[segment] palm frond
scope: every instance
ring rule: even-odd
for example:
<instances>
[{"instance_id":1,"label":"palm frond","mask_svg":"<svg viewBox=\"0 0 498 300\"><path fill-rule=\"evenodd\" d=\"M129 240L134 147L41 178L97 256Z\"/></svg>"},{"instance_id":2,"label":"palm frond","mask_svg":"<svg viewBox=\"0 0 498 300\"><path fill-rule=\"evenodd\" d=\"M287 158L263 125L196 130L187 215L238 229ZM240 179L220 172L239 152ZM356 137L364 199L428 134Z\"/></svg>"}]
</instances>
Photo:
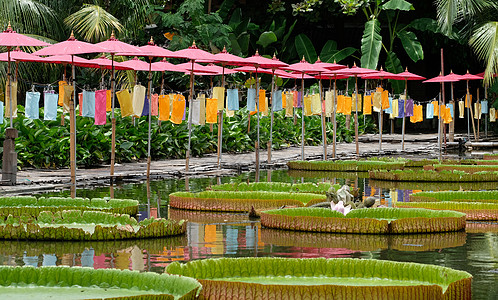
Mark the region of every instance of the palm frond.
<instances>
[{"instance_id":1,"label":"palm frond","mask_svg":"<svg viewBox=\"0 0 498 300\"><path fill-rule=\"evenodd\" d=\"M437 20L442 32L447 35L451 35L453 31L453 25L454 25L462 21L471 19L485 11L492 9L497 9L498 5L495 0L436 0L435 3L437 10Z\"/></svg>"},{"instance_id":2,"label":"palm frond","mask_svg":"<svg viewBox=\"0 0 498 300\"><path fill-rule=\"evenodd\" d=\"M57 39L58 38L61 27L56 11L46 5L35 0L0 0L0 21L2 28L6 28L10 21L15 30L21 33L25 33L41 35Z\"/></svg>"},{"instance_id":3,"label":"palm frond","mask_svg":"<svg viewBox=\"0 0 498 300\"><path fill-rule=\"evenodd\" d=\"M64 21L66 25L73 29L77 33L87 41L96 42L104 40L111 34L112 30L115 30L119 32L123 31L123 27L118 19L98 5L84 5L81 9L67 17Z\"/></svg>"},{"instance_id":4,"label":"palm frond","mask_svg":"<svg viewBox=\"0 0 498 300\"><path fill-rule=\"evenodd\" d=\"M483 60L485 67L485 76L484 80L485 84L491 84L493 78L493 74L498 74L498 22L494 21L490 21L480 26L474 30L470 39L469 44L477 55L479 59Z\"/></svg>"}]
</instances>

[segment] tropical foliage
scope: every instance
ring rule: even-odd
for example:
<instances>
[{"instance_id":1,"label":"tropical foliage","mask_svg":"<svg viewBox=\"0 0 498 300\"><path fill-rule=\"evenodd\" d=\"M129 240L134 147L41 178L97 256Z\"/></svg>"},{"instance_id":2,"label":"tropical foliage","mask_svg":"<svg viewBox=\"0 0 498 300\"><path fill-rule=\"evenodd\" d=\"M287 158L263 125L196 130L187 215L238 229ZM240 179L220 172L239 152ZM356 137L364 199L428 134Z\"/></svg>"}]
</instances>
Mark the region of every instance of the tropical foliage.
<instances>
[{"instance_id":1,"label":"tropical foliage","mask_svg":"<svg viewBox=\"0 0 498 300\"><path fill-rule=\"evenodd\" d=\"M327 298L331 296L338 299L361 299L373 295L378 295L381 299L393 294L401 295L405 294L414 299L425 299L426 295L431 295L431 298L458 299L469 299L471 294L471 281L472 277L469 273L443 267L411 263L384 261L372 259L357 259L343 258L336 259L314 258L305 259L260 257L262 258L228 258L191 261L185 264L174 262L167 267L167 273L197 278L203 286L200 297L207 298L212 298L216 295L234 295L233 300L239 295L252 295L256 293L266 299L274 298L287 299ZM359 282L363 279L388 282L391 280L417 282L413 285L393 286L364 286ZM269 282L270 278L277 279L285 278L297 283L293 285L271 284L260 284ZM306 283L308 278L323 278L326 282L322 285L310 285ZM359 280L354 284L339 283L346 278L349 283ZM335 281L336 285L327 284L327 278L331 282ZM249 282L242 282L243 278L247 278Z\"/></svg>"},{"instance_id":2,"label":"tropical foliage","mask_svg":"<svg viewBox=\"0 0 498 300\"><path fill-rule=\"evenodd\" d=\"M199 282L191 278L150 272L142 273L136 271L113 269L101 269L70 267L33 267L29 266L19 267L0 266L0 285L8 295L9 287L16 290L16 295L22 295L22 287L29 289L31 294L35 288L40 295L44 295L44 288L62 287L74 290L67 292L75 297L96 298L107 297L112 294L117 299L159 299L194 299L200 287ZM98 289L93 295L89 288L86 292L77 286Z\"/></svg>"}]
</instances>

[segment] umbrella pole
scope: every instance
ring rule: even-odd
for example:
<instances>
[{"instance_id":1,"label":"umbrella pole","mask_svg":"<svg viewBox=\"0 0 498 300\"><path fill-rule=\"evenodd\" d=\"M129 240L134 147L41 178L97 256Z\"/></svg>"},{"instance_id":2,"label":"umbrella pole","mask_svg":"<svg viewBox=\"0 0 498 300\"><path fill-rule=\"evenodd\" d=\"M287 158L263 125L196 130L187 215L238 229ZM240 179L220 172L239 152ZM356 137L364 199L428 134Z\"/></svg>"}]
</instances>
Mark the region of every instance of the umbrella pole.
<instances>
[{"instance_id":1,"label":"umbrella pole","mask_svg":"<svg viewBox=\"0 0 498 300\"><path fill-rule=\"evenodd\" d=\"M301 101L302 107L302 135L301 154L301 160L305 161L304 150L304 131L305 127L304 114L304 109L305 111L304 104L304 71L302 74L302 80L301 89L302 97Z\"/></svg>"},{"instance_id":2,"label":"umbrella pole","mask_svg":"<svg viewBox=\"0 0 498 300\"><path fill-rule=\"evenodd\" d=\"M148 97L149 105L148 126L148 146L147 167L147 180L151 179L150 178L151 155L151 121L152 121L151 117L152 113L151 96L152 75L151 71L152 57L149 57L149 64L148 85Z\"/></svg>"},{"instance_id":3,"label":"umbrella pole","mask_svg":"<svg viewBox=\"0 0 498 300\"><path fill-rule=\"evenodd\" d=\"M111 53L111 100L112 98L111 105L112 106L111 113L112 132L111 143L111 159L110 174L111 178L114 174L115 156L116 131L116 120L114 112L115 104L115 80L114 75L115 71L114 64L114 53Z\"/></svg>"},{"instance_id":4,"label":"umbrella pole","mask_svg":"<svg viewBox=\"0 0 498 300\"><path fill-rule=\"evenodd\" d=\"M406 111L407 93L407 79L405 79L405 95L403 111L402 130L402 149L404 152L405 148L405 135L406 117Z\"/></svg>"},{"instance_id":5,"label":"umbrella pole","mask_svg":"<svg viewBox=\"0 0 498 300\"><path fill-rule=\"evenodd\" d=\"M162 96L163 89L164 91L164 73L166 72L162 71L161 74L161 82L160 93ZM160 131L161 121L159 117L158 118L158 123L159 129L158 129L160 133Z\"/></svg>"},{"instance_id":6,"label":"umbrella pole","mask_svg":"<svg viewBox=\"0 0 498 300\"><path fill-rule=\"evenodd\" d=\"M477 118L477 141L479 140L480 132L480 117L481 115L476 109L475 114ZM477 90L477 109L479 109L480 104L479 87Z\"/></svg>"},{"instance_id":7,"label":"umbrella pole","mask_svg":"<svg viewBox=\"0 0 498 300\"><path fill-rule=\"evenodd\" d=\"M222 150L223 129L224 118L223 111L222 109L220 116L220 124L218 130L218 146L217 153L218 155L217 160L217 164L219 170L221 168ZM222 86L223 88L225 87L225 83L224 64L222 67ZM212 81L212 76L211 79Z\"/></svg>"},{"instance_id":8,"label":"umbrella pole","mask_svg":"<svg viewBox=\"0 0 498 300\"><path fill-rule=\"evenodd\" d=\"M259 83L258 79L257 66L255 66L256 92L256 98L257 118L257 139L255 152L256 154L256 177L259 182L259 153L260 133L260 118L259 113L260 109L259 104Z\"/></svg>"},{"instance_id":9,"label":"umbrella pole","mask_svg":"<svg viewBox=\"0 0 498 300\"><path fill-rule=\"evenodd\" d=\"M72 60L71 67L72 65L73 88L73 93L74 97L71 99L69 104L70 108L70 158L71 180L71 184L73 188L71 191L71 196L73 199L76 195L76 189L75 191L76 183L76 131L75 116L74 103L74 99L76 99L76 91L75 72L74 59L74 55L72 55Z\"/></svg>"},{"instance_id":10,"label":"umbrella pole","mask_svg":"<svg viewBox=\"0 0 498 300\"><path fill-rule=\"evenodd\" d=\"M355 139L356 149L357 159L359 159L359 151L358 130L358 90L357 75L355 75L355 100L356 104L355 119Z\"/></svg>"},{"instance_id":11,"label":"umbrella pole","mask_svg":"<svg viewBox=\"0 0 498 300\"><path fill-rule=\"evenodd\" d=\"M472 123L472 127L475 141L477 141L476 131L475 128L475 124L473 119L474 119L472 107L472 102L470 98L469 86L469 82L467 79L467 91L468 99L468 108L470 111L470 122ZM470 139L470 133L469 135L469 141Z\"/></svg>"},{"instance_id":12,"label":"umbrella pole","mask_svg":"<svg viewBox=\"0 0 498 300\"><path fill-rule=\"evenodd\" d=\"M457 118L453 117L451 122L449 124L449 140L450 142L454 142L454 133L455 119ZM452 105L453 109L453 115L455 116L455 111L456 111L455 107L454 94L454 85L452 81L450 87L451 97L450 104Z\"/></svg>"},{"instance_id":13,"label":"umbrella pole","mask_svg":"<svg viewBox=\"0 0 498 300\"><path fill-rule=\"evenodd\" d=\"M365 96L367 95L367 80L365 79L364 91L363 102L364 104L365 100ZM365 127L366 124L366 116L364 110L363 112L363 123ZM363 107L362 108L363 110Z\"/></svg>"},{"instance_id":14,"label":"umbrella pole","mask_svg":"<svg viewBox=\"0 0 498 300\"><path fill-rule=\"evenodd\" d=\"M442 161L442 119L441 112L442 96L442 92L440 89L438 108L438 138L439 156L439 161ZM441 84L441 90L442 88L442 82Z\"/></svg>"},{"instance_id":15,"label":"umbrella pole","mask_svg":"<svg viewBox=\"0 0 498 300\"><path fill-rule=\"evenodd\" d=\"M268 154L267 163L271 163L271 159L272 153L271 155L272 139L273 126L274 118L274 93L275 89L274 82L275 84L274 78L275 74L274 76L275 69L272 69L272 73L271 92L270 98L271 106L271 113L270 132L270 138L267 147Z\"/></svg>"},{"instance_id":16,"label":"umbrella pole","mask_svg":"<svg viewBox=\"0 0 498 300\"><path fill-rule=\"evenodd\" d=\"M322 108L323 101L322 86L321 72L319 72L319 87L320 103L322 132L323 155L323 160L327 160L327 143L326 138L325 123L325 119L324 112Z\"/></svg>"},{"instance_id":17,"label":"umbrella pole","mask_svg":"<svg viewBox=\"0 0 498 300\"><path fill-rule=\"evenodd\" d=\"M11 60L10 55L11 47L7 47L8 51L8 72L7 76L8 84L9 102L9 106L10 124L10 128L13 128L13 117L12 98L12 84L11 79L12 81L11 70Z\"/></svg>"},{"instance_id":18,"label":"umbrella pole","mask_svg":"<svg viewBox=\"0 0 498 300\"><path fill-rule=\"evenodd\" d=\"M381 105L379 113L379 152L383 151L382 150L382 135L383 117L383 111L382 102L381 100Z\"/></svg>"},{"instance_id":19,"label":"umbrella pole","mask_svg":"<svg viewBox=\"0 0 498 300\"><path fill-rule=\"evenodd\" d=\"M485 136L487 139L487 117L483 118L485 119ZM486 100L487 98L487 84L485 84L484 87L484 94L485 92L484 96ZM488 116L489 114L489 103L488 105Z\"/></svg>"},{"instance_id":20,"label":"umbrella pole","mask_svg":"<svg viewBox=\"0 0 498 300\"><path fill-rule=\"evenodd\" d=\"M191 106L194 90L194 60L191 60L192 65L190 77L190 89L189 104L188 125L188 148L186 154L186 162L185 171L189 172L189 159L190 155L191 139L192 116L192 104Z\"/></svg>"},{"instance_id":21,"label":"umbrella pole","mask_svg":"<svg viewBox=\"0 0 498 300\"><path fill-rule=\"evenodd\" d=\"M333 76L335 77L334 79L333 94L333 103L332 107L333 111L333 150L332 157L335 158L336 156L336 132L337 128L336 119L336 101L337 103L336 94L336 86L337 76Z\"/></svg>"}]
</instances>

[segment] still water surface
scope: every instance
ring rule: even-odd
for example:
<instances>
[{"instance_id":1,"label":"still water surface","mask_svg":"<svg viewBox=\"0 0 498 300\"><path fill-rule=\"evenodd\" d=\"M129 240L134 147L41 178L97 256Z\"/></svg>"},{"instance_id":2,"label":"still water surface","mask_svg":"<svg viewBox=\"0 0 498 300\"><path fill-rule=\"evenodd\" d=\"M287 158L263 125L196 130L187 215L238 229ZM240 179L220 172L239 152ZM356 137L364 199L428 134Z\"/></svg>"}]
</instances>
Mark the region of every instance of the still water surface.
<instances>
[{"instance_id":1,"label":"still water surface","mask_svg":"<svg viewBox=\"0 0 498 300\"><path fill-rule=\"evenodd\" d=\"M145 184L122 184L112 188L115 198L133 198L140 201L140 219L150 216L189 220L187 235L162 239L136 240L101 242L46 242L0 241L0 265L29 265L36 266L59 265L127 269L143 271L162 272L168 264L174 261L186 262L191 260L218 257L289 257L300 258L323 257L329 258L342 257L414 262L438 265L466 271L473 275L473 299L498 299L498 223L469 223L467 232L440 234L402 235L385 236L373 235L328 234L283 231L261 228L259 221L249 219L246 214L236 214L184 211L167 208L168 193L185 189L185 180L164 180L150 183L149 187ZM272 181L292 182L329 180L358 187L364 196L381 196L383 204L391 206L394 201L409 201L409 194L425 187L415 186L410 189L390 188L384 184L379 187L362 178L298 178L290 176L286 171L273 171L270 175L265 171L260 174L260 181L268 181L270 176ZM189 190L198 192L215 183L254 181L254 174L243 174L238 177L189 179L188 184ZM79 197L108 197L111 193L109 187L77 191ZM67 190L46 195L68 195ZM460 189L456 186L447 189Z\"/></svg>"}]
</instances>

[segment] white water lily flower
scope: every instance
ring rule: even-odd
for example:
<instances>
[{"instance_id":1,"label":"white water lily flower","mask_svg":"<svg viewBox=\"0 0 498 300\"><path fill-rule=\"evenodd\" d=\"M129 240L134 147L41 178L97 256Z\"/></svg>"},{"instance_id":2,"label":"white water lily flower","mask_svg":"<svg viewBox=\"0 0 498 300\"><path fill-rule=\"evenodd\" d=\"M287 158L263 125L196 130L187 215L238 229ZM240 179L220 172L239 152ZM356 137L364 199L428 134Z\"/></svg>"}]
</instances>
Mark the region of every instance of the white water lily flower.
<instances>
[{"instance_id":1,"label":"white water lily flower","mask_svg":"<svg viewBox=\"0 0 498 300\"><path fill-rule=\"evenodd\" d=\"M352 209L351 205L345 206L343 201L338 201L338 202L336 205L332 200L331 205L331 209L339 212L345 215L347 215Z\"/></svg>"}]
</instances>

